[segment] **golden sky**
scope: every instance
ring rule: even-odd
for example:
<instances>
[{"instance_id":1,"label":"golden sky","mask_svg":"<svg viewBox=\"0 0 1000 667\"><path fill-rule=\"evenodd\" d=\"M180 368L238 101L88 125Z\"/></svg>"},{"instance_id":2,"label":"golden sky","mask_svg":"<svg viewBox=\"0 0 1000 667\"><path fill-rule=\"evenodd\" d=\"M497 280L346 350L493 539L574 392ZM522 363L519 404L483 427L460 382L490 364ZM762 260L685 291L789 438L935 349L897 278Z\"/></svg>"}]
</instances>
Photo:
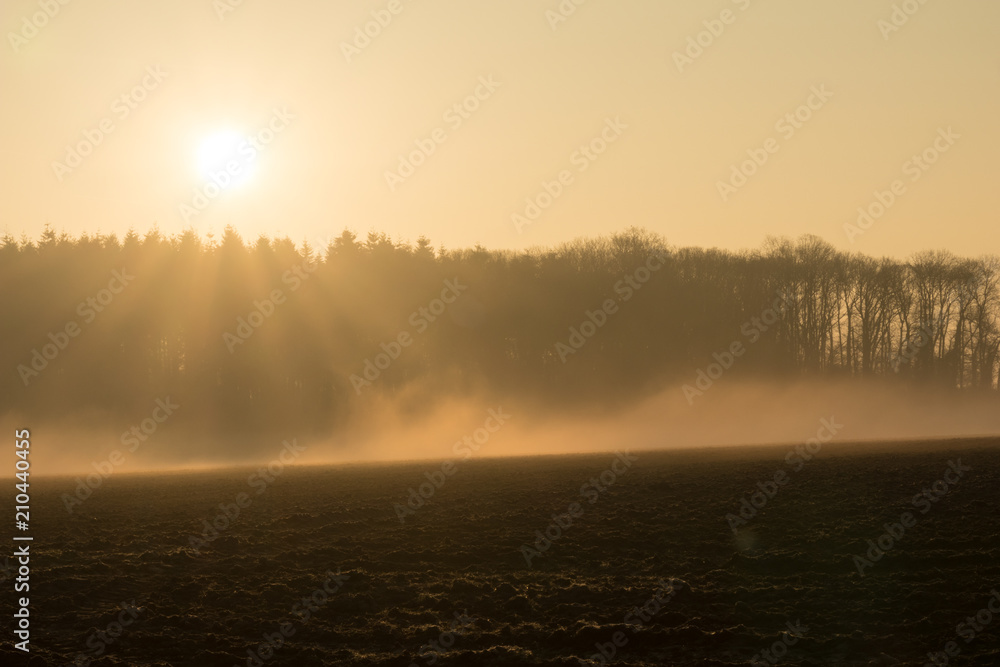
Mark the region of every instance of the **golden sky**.
<instances>
[{"instance_id":1,"label":"golden sky","mask_svg":"<svg viewBox=\"0 0 1000 667\"><path fill-rule=\"evenodd\" d=\"M523 248L640 225L661 233L674 245L757 247L767 235L815 234L844 249L902 257L920 249L945 248L966 256L999 251L1000 5L994 0L842 0L836 3L795 0L503 0L372 0L345 2L238 0L174 0L166 2L7 0L0 11L6 41L0 63L3 84L0 228L36 236L46 222L69 233L144 231L155 223L167 234L191 227L205 234L231 223L250 239L263 232L318 244L345 227L381 230L406 241L426 234L436 245ZM884 203L885 214L848 234L861 206L877 214Z\"/></svg>"}]
</instances>

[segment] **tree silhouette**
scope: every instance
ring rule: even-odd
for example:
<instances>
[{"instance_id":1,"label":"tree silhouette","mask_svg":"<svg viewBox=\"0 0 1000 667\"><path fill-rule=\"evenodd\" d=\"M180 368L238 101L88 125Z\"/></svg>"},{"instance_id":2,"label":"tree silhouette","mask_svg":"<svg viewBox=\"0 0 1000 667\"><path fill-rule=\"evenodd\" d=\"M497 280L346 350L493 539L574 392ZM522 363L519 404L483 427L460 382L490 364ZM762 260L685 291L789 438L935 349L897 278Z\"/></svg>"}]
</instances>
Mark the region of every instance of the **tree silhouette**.
<instances>
[{"instance_id":1,"label":"tree silhouette","mask_svg":"<svg viewBox=\"0 0 1000 667\"><path fill-rule=\"evenodd\" d=\"M424 401L476 391L533 397L549 405L592 406L627 401L672 384L685 383L736 340L747 342L746 327L785 296L784 312L763 329L731 372L743 377L878 377L995 393L1000 367L1000 258L961 259L940 251L919 253L906 262L843 253L816 237L769 239L759 251L735 253L716 249L672 248L661 237L641 229L522 252L435 248L425 236L412 245L373 231L361 242L347 229L321 249L263 235L248 245L231 226L216 240L188 230L167 238L154 227L145 234L66 236L47 226L36 241L4 234L0 242L0 332L3 336L0 399L4 411L42 419L77 415L118 423L142 413L154 398L168 395L186 405L177 422L202 433L333 432L351 419L373 395L398 397L416 392ZM662 258L639 289L621 287L650 259ZM462 286L448 303L440 298L450 285ZM114 272L135 276L121 290ZM610 300L615 314L597 313Z\"/></svg>"}]
</instances>

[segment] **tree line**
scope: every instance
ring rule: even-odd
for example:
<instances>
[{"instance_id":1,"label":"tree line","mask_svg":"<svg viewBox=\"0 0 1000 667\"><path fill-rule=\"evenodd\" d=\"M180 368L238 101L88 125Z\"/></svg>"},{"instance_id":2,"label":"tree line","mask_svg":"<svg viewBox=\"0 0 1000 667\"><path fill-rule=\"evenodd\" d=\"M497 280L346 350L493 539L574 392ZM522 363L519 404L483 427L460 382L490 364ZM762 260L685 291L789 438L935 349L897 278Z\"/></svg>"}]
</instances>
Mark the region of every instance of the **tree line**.
<instances>
[{"instance_id":1,"label":"tree line","mask_svg":"<svg viewBox=\"0 0 1000 667\"><path fill-rule=\"evenodd\" d=\"M739 252L669 246L661 236L639 229L527 251L434 248L425 237L409 244L375 231L362 240L347 229L321 247L263 236L249 243L230 227L218 238L187 232L167 237L159 232L69 236L47 228L37 240L4 236L0 242L1 411L33 418L128 423L166 395L182 406L177 417L187 427L210 433L335 432L376 396L399 399L405 409L416 410L440 397L480 392L527 397L558 408L613 404L684 383L739 339L748 348L730 372L741 377L888 378L958 390L996 391L1000 358L1000 259L993 255L969 260L941 251L921 252L904 261L842 252L818 238L770 239L760 249ZM769 313L779 297L785 305L777 317Z\"/></svg>"}]
</instances>

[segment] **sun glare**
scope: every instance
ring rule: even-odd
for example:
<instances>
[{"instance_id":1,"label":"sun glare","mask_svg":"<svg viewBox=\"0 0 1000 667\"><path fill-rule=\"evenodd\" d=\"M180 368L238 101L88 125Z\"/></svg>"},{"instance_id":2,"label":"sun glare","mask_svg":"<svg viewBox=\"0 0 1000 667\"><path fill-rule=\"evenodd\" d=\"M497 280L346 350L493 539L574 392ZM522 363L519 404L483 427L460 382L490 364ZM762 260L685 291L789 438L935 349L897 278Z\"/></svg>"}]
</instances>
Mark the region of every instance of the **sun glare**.
<instances>
[{"instance_id":1,"label":"sun glare","mask_svg":"<svg viewBox=\"0 0 1000 667\"><path fill-rule=\"evenodd\" d=\"M223 189L245 184L252 178L254 152L245 135L233 129L224 129L205 137L198 148L196 164L199 177L207 181L213 181Z\"/></svg>"}]
</instances>

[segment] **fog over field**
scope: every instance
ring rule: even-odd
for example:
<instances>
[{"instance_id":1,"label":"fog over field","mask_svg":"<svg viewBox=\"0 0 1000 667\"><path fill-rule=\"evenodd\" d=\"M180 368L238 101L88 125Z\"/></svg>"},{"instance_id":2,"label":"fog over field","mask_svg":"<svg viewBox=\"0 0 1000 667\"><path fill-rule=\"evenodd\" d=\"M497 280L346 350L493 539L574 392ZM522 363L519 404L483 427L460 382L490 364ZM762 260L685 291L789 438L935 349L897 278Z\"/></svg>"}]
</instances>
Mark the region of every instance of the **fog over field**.
<instances>
[{"instance_id":1,"label":"fog over field","mask_svg":"<svg viewBox=\"0 0 1000 667\"><path fill-rule=\"evenodd\" d=\"M239 464L263 460L286 438L309 444L299 463L436 458L484 421L490 408L513 414L484 455L557 454L615 449L622 441L637 449L796 442L812 437L817 419L837 418L848 440L919 439L993 434L997 429L997 374L1000 367L1000 260L990 255L971 260L934 250L899 261L842 253L817 237L769 240L761 250L734 252L671 247L662 236L640 229L523 252L433 248L424 237L412 245L372 231L363 242L347 229L321 249L263 236L249 244L230 226L219 242L192 234L73 237L49 229L38 243L4 239L0 269L13 290L0 294L9 344L0 353L17 372L0 378L10 420L31 420L54 437L37 462L41 475L82 471L121 449L124 460L115 469L136 471Z\"/></svg>"},{"instance_id":2,"label":"fog over field","mask_svg":"<svg viewBox=\"0 0 1000 667\"><path fill-rule=\"evenodd\" d=\"M730 380L711 387L704 400L689 404L680 385L622 405L556 409L537 402L490 396L442 398L434 404L415 411L406 398L373 400L344 431L334 437L304 436L291 430L286 436L233 438L202 436L175 436L165 427L133 450L121 440L122 433L105 428L57 424L42 430L51 446L37 453L34 465L41 476L94 473L93 464L105 462L113 450L121 451L125 463L113 469L119 473L208 468L268 463L281 450L283 440L293 439L308 448L296 461L297 465L361 462L484 458L602 452L626 448L633 451L724 446L800 444L815 437L824 420L842 425L832 444L858 443L875 451L893 445L905 450L917 441L989 436L1000 430L1000 412L992 395L965 396L939 390L895 386L877 382L811 382L777 383ZM484 431L491 411L508 417L498 430Z\"/></svg>"}]
</instances>

